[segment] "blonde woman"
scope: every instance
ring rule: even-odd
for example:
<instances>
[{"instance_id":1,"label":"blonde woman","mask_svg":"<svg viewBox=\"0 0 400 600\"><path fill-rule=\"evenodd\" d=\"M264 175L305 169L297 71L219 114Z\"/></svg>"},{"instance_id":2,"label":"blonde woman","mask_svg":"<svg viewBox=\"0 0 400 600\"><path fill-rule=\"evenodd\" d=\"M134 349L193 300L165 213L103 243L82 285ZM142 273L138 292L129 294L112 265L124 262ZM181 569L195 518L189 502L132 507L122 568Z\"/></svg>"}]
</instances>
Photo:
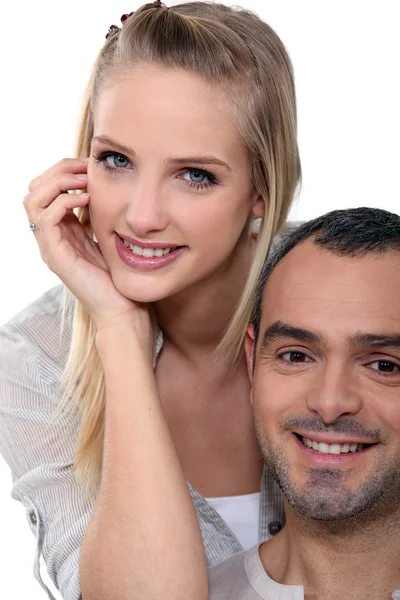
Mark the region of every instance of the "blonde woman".
<instances>
[{"instance_id":1,"label":"blonde woman","mask_svg":"<svg viewBox=\"0 0 400 600\"><path fill-rule=\"evenodd\" d=\"M219 4L196 2L168 7L157 1L121 18L121 26L111 26L90 78L75 159L64 159L31 182L24 206L44 262L64 282L41 297L0 329L0 450L13 472L13 497L22 502L37 543L34 574L52 598L40 575L39 560L43 555L51 578L65 600L205 598L205 588L187 595L187 585L204 566L204 559L179 525L176 506L186 506L187 518L199 521L209 566L274 535L285 522L280 492L264 470L255 437L248 398L249 384L243 350L244 332L251 316L254 287L271 241L285 222L301 173L297 146L295 94L291 62L277 34L253 13ZM188 486L183 504L176 477L181 471ZM262 220L256 241L251 231L256 218Z\"/></svg>"}]
</instances>

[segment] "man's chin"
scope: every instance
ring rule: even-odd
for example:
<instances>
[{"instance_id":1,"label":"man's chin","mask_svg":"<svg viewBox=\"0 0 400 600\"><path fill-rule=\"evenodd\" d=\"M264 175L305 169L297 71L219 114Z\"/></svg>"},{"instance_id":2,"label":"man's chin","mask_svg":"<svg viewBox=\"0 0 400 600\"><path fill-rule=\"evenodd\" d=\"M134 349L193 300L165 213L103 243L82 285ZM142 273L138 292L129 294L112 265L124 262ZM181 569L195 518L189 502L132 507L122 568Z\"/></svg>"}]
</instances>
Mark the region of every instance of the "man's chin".
<instances>
[{"instance_id":1,"label":"man's chin","mask_svg":"<svg viewBox=\"0 0 400 600\"><path fill-rule=\"evenodd\" d=\"M280 487L288 503L297 514L315 521L328 522L334 523L348 519L352 520L361 518L368 513L378 510L385 511L384 505L389 502L387 498L388 484L393 478L393 474L388 473L382 476L382 472L376 472L369 475L364 474L365 478L363 482L350 481L351 473L337 469L322 469L314 468L299 471L280 458L277 462L269 465L270 471ZM395 474L396 482L394 488L399 489L399 482Z\"/></svg>"}]
</instances>

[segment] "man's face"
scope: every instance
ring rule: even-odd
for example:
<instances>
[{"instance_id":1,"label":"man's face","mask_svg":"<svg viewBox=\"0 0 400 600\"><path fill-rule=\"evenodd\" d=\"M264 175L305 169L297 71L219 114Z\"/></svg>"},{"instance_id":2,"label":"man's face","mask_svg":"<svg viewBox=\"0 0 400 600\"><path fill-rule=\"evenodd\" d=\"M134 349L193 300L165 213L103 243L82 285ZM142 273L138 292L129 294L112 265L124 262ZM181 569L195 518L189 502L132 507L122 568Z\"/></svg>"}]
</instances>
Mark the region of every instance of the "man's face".
<instances>
[{"instance_id":1,"label":"man's face","mask_svg":"<svg viewBox=\"0 0 400 600\"><path fill-rule=\"evenodd\" d=\"M297 512L314 519L335 520L376 511L380 514L391 509L400 490L400 253L394 251L354 258L340 257L320 248L308 240L292 250L275 269L264 291L261 325L257 344L253 388L254 411L258 441L268 466L280 484L288 501ZM252 343L249 335L247 342L248 359L251 364Z\"/></svg>"}]
</instances>

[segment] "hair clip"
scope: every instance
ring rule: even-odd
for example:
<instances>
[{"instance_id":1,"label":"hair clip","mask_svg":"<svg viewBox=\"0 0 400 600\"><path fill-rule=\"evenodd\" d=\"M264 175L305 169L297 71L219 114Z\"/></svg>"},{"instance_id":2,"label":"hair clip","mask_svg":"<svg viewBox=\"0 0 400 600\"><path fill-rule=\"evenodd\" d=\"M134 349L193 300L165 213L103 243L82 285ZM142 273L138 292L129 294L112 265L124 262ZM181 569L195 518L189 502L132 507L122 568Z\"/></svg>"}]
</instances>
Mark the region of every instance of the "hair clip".
<instances>
[{"instance_id":1,"label":"hair clip","mask_svg":"<svg viewBox=\"0 0 400 600\"><path fill-rule=\"evenodd\" d=\"M105 37L106 37L107 40L109 36L115 33L120 31L120 28L116 25L111 25ZM134 10L133 12L127 13L122 15L120 19L120 20L123 25L125 21L134 14ZM160 0L155 0L154 3L156 7L165 7L166 9L166 5Z\"/></svg>"},{"instance_id":2,"label":"hair clip","mask_svg":"<svg viewBox=\"0 0 400 600\"><path fill-rule=\"evenodd\" d=\"M111 25L105 37L106 37L106 40L112 34L120 31L120 29L119 27L115 25ZM135 13L134 12L130 12L132 13L123 14L120 19L122 25L130 16L131 16Z\"/></svg>"},{"instance_id":3,"label":"hair clip","mask_svg":"<svg viewBox=\"0 0 400 600\"><path fill-rule=\"evenodd\" d=\"M122 15L120 19L121 23L123 24L128 18L134 14L134 12L130 12L132 13L124 14Z\"/></svg>"},{"instance_id":4,"label":"hair clip","mask_svg":"<svg viewBox=\"0 0 400 600\"><path fill-rule=\"evenodd\" d=\"M119 31L120 31L120 29L119 27L115 25L111 25L105 37L107 40L109 36Z\"/></svg>"}]
</instances>

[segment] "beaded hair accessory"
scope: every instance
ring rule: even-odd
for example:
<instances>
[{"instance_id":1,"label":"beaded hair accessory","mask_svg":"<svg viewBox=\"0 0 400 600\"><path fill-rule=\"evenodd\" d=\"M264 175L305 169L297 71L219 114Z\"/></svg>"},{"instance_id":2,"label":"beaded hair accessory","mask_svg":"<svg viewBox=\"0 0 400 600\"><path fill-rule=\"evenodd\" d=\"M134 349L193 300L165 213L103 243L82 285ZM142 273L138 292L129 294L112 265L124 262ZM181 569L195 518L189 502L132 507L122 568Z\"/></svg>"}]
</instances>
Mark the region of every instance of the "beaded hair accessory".
<instances>
[{"instance_id":1,"label":"beaded hair accessory","mask_svg":"<svg viewBox=\"0 0 400 600\"><path fill-rule=\"evenodd\" d=\"M111 25L105 37L107 40L110 35L120 31L120 27L116 25ZM134 14L134 12L131 12L127 14L123 14L120 19L122 26L126 20ZM155 0L154 3L155 7L163 7L167 8L165 4L159 0Z\"/></svg>"}]
</instances>

